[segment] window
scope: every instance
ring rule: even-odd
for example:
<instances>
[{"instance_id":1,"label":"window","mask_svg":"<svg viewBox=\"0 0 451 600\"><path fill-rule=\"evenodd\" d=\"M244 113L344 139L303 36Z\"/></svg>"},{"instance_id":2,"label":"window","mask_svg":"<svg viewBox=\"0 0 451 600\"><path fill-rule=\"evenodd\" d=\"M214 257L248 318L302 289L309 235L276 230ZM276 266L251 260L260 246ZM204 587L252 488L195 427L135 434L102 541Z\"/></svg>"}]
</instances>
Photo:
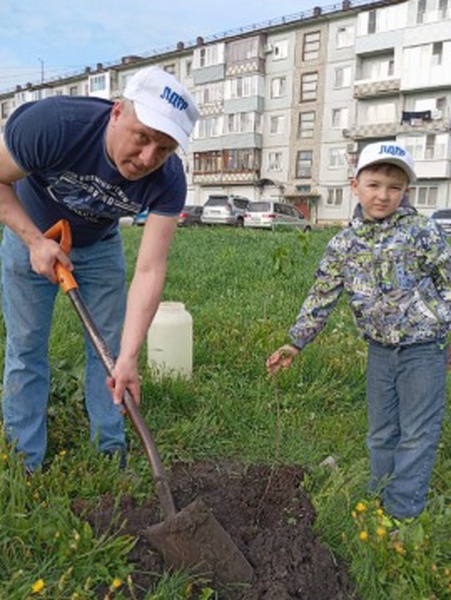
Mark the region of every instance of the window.
<instances>
[{"instance_id":1,"label":"window","mask_svg":"<svg viewBox=\"0 0 451 600\"><path fill-rule=\"evenodd\" d=\"M299 114L299 119L298 136L301 138L313 138L314 136L315 114L314 110L307 112L303 112Z\"/></svg>"},{"instance_id":2,"label":"window","mask_svg":"<svg viewBox=\"0 0 451 600\"><path fill-rule=\"evenodd\" d=\"M438 186L419 186L417 187L410 187L409 196L410 201L414 206L423 207L437 207L438 190Z\"/></svg>"},{"instance_id":3,"label":"window","mask_svg":"<svg viewBox=\"0 0 451 600\"><path fill-rule=\"evenodd\" d=\"M224 89L223 82L218 82L214 83L209 83L204 85L196 86L194 94L196 101L199 106L216 103L221 103L224 97Z\"/></svg>"},{"instance_id":4,"label":"window","mask_svg":"<svg viewBox=\"0 0 451 600\"><path fill-rule=\"evenodd\" d=\"M327 205L332 206L341 206L343 201L343 188L328 188L326 202Z\"/></svg>"},{"instance_id":5,"label":"window","mask_svg":"<svg viewBox=\"0 0 451 600\"><path fill-rule=\"evenodd\" d=\"M190 77L192 72L192 62L191 60L187 60L185 64L185 73L186 77Z\"/></svg>"},{"instance_id":6,"label":"window","mask_svg":"<svg viewBox=\"0 0 451 600\"><path fill-rule=\"evenodd\" d=\"M317 96L318 78L318 73L307 73L301 76L301 91L300 98L301 102L312 101L316 100Z\"/></svg>"},{"instance_id":7,"label":"window","mask_svg":"<svg viewBox=\"0 0 451 600\"><path fill-rule=\"evenodd\" d=\"M238 77L234 79L226 80L225 85L225 98L243 98L258 95L258 76L254 75L248 76Z\"/></svg>"},{"instance_id":8,"label":"window","mask_svg":"<svg viewBox=\"0 0 451 600\"><path fill-rule=\"evenodd\" d=\"M285 119L284 115L274 115L269 117L269 133L272 135L283 134L285 129L284 124L285 126Z\"/></svg>"},{"instance_id":9,"label":"window","mask_svg":"<svg viewBox=\"0 0 451 600\"><path fill-rule=\"evenodd\" d=\"M336 45L337 49L348 47L352 46L354 42L354 27L351 25L345 26L337 28L336 41Z\"/></svg>"},{"instance_id":10,"label":"window","mask_svg":"<svg viewBox=\"0 0 451 600\"><path fill-rule=\"evenodd\" d=\"M312 169L313 151L298 151L296 161L296 178L310 178Z\"/></svg>"},{"instance_id":11,"label":"window","mask_svg":"<svg viewBox=\"0 0 451 600\"><path fill-rule=\"evenodd\" d=\"M201 119L196 123L194 137L196 139L204 139L212 137L216 137L222 134L222 125L223 121L221 116L212 117Z\"/></svg>"},{"instance_id":12,"label":"window","mask_svg":"<svg viewBox=\"0 0 451 600\"><path fill-rule=\"evenodd\" d=\"M434 42L432 45L432 65L441 65L442 63L443 47L443 42Z\"/></svg>"},{"instance_id":13,"label":"window","mask_svg":"<svg viewBox=\"0 0 451 600\"><path fill-rule=\"evenodd\" d=\"M426 136L425 150L425 154L424 158L427 159L431 159L435 158L435 148L436 138L435 134L430 134Z\"/></svg>"},{"instance_id":14,"label":"window","mask_svg":"<svg viewBox=\"0 0 451 600\"><path fill-rule=\"evenodd\" d=\"M360 61L359 66L359 79L374 81L385 79L394 75L394 53L384 55L365 58Z\"/></svg>"},{"instance_id":15,"label":"window","mask_svg":"<svg viewBox=\"0 0 451 600\"><path fill-rule=\"evenodd\" d=\"M281 171L282 169L282 153L280 152L269 152L268 157L268 171Z\"/></svg>"},{"instance_id":16,"label":"window","mask_svg":"<svg viewBox=\"0 0 451 600\"><path fill-rule=\"evenodd\" d=\"M317 32L305 33L303 40L303 52L302 57L303 61L315 60L319 58L320 42L320 33L318 30Z\"/></svg>"},{"instance_id":17,"label":"window","mask_svg":"<svg viewBox=\"0 0 451 600\"><path fill-rule=\"evenodd\" d=\"M90 92L92 92L101 91L106 89L106 78L105 73L101 75L93 76L90 80Z\"/></svg>"},{"instance_id":18,"label":"window","mask_svg":"<svg viewBox=\"0 0 451 600\"><path fill-rule=\"evenodd\" d=\"M242 133L258 131L260 128L260 115L254 112L236 113L226 115L227 121L227 133Z\"/></svg>"},{"instance_id":19,"label":"window","mask_svg":"<svg viewBox=\"0 0 451 600\"><path fill-rule=\"evenodd\" d=\"M448 0L439 0L438 4L439 16L438 14L440 20L445 19L448 17Z\"/></svg>"},{"instance_id":20,"label":"window","mask_svg":"<svg viewBox=\"0 0 451 600\"><path fill-rule=\"evenodd\" d=\"M69 94L70 96L74 96L78 95L78 86L70 86L69 89Z\"/></svg>"},{"instance_id":21,"label":"window","mask_svg":"<svg viewBox=\"0 0 451 600\"><path fill-rule=\"evenodd\" d=\"M286 77L276 77L271 80L271 98L280 98L286 95Z\"/></svg>"},{"instance_id":22,"label":"window","mask_svg":"<svg viewBox=\"0 0 451 600\"><path fill-rule=\"evenodd\" d=\"M260 151L256 149L237 149L231 150L224 151L224 171L228 172L245 171L254 171L260 168Z\"/></svg>"},{"instance_id":23,"label":"window","mask_svg":"<svg viewBox=\"0 0 451 600\"><path fill-rule=\"evenodd\" d=\"M222 157L220 151L210 151L212 152L194 153L194 172L198 174L220 173L222 169Z\"/></svg>"},{"instance_id":24,"label":"window","mask_svg":"<svg viewBox=\"0 0 451 600\"><path fill-rule=\"evenodd\" d=\"M339 168L347 166L347 162L346 149L344 148L329 148L329 158L328 163L330 168Z\"/></svg>"},{"instance_id":25,"label":"window","mask_svg":"<svg viewBox=\"0 0 451 600\"><path fill-rule=\"evenodd\" d=\"M363 117L362 123L393 123L397 121L396 110L396 106L394 102L385 102L387 103L374 104L368 106Z\"/></svg>"},{"instance_id":26,"label":"window","mask_svg":"<svg viewBox=\"0 0 451 600\"><path fill-rule=\"evenodd\" d=\"M170 74L175 75L176 71L176 66L173 62L172 64L165 65L163 68L164 71Z\"/></svg>"},{"instance_id":27,"label":"window","mask_svg":"<svg viewBox=\"0 0 451 600\"><path fill-rule=\"evenodd\" d=\"M351 66L345 66L343 67L337 67L335 70L335 88L343 88L351 86Z\"/></svg>"},{"instance_id":28,"label":"window","mask_svg":"<svg viewBox=\"0 0 451 600\"><path fill-rule=\"evenodd\" d=\"M417 11L417 24L420 24L424 22L424 16L426 12L427 8L427 0L418 0Z\"/></svg>"},{"instance_id":29,"label":"window","mask_svg":"<svg viewBox=\"0 0 451 600\"><path fill-rule=\"evenodd\" d=\"M224 60L225 47L224 43L212 44L214 45L203 46L194 50L193 61L193 67L198 68L202 68L225 63Z\"/></svg>"},{"instance_id":30,"label":"window","mask_svg":"<svg viewBox=\"0 0 451 600\"><path fill-rule=\"evenodd\" d=\"M8 113L9 113L8 109L8 105L6 102L2 102L4 103L1 103L1 118L4 119L8 117Z\"/></svg>"},{"instance_id":31,"label":"window","mask_svg":"<svg viewBox=\"0 0 451 600\"><path fill-rule=\"evenodd\" d=\"M332 110L332 127L335 129L345 129L348 125L348 118L349 110L346 106L345 108L337 108Z\"/></svg>"},{"instance_id":32,"label":"window","mask_svg":"<svg viewBox=\"0 0 451 600\"><path fill-rule=\"evenodd\" d=\"M227 60L228 64L234 64L246 61L258 57L259 49L259 41L257 37L250 38L245 38L230 42L227 46Z\"/></svg>"},{"instance_id":33,"label":"window","mask_svg":"<svg viewBox=\"0 0 451 600\"><path fill-rule=\"evenodd\" d=\"M288 54L288 42L287 40L283 40L281 41L275 42L274 45L273 60L279 60L287 58Z\"/></svg>"},{"instance_id":34,"label":"window","mask_svg":"<svg viewBox=\"0 0 451 600\"><path fill-rule=\"evenodd\" d=\"M376 10L370 10L368 13L368 25L367 32L368 34L375 33L376 31Z\"/></svg>"}]
</instances>

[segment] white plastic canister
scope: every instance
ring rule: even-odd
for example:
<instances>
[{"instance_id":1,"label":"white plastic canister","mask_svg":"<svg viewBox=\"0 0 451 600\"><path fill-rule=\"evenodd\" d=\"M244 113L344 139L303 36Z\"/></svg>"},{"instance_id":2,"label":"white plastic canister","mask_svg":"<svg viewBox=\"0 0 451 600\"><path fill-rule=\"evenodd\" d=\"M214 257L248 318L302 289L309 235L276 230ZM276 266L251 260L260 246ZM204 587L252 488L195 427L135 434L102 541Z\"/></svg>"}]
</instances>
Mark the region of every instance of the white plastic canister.
<instances>
[{"instance_id":1,"label":"white plastic canister","mask_svg":"<svg viewBox=\"0 0 451 600\"><path fill-rule=\"evenodd\" d=\"M147 348L148 364L156 376L175 376L190 377L192 372L193 338L193 319L182 302L161 302L147 335Z\"/></svg>"}]
</instances>

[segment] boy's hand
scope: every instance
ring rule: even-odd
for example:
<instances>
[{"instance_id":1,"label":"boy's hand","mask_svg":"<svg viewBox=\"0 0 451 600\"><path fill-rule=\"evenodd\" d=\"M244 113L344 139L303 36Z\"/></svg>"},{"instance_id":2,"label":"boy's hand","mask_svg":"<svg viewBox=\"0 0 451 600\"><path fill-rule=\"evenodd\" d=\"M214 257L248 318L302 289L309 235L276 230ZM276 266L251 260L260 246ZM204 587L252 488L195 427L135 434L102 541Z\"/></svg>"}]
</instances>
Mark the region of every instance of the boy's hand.
<instances>
[{"instance_id":1,"label":"boy's hand","mask_svg":"<svg viewBox=\"0 0 451 600\"><path fill-rule=\"evenodd\" d=\"M293 359L300 351L295 347L289 344L288 344L281 347L268 358L266 362L267 371L269 375L273 375L281 369L288 369L291 365Z\"/></svg>"}]
</instances>

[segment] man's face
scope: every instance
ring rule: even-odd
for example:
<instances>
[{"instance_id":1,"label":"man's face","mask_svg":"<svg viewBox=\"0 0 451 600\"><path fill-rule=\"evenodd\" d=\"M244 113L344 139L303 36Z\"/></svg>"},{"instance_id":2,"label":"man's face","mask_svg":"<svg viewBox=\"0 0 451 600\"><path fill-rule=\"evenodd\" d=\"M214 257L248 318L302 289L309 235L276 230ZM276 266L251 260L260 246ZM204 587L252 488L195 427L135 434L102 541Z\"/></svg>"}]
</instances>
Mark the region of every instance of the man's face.
<instances>
[{"instance_id":1,"label":"man's face","mask_svg":"<svg viewBox=\"0 0 451 600\"><path fill-rule=\"evenodd\" d=\"M401 169L395 166L388 165L377 168L371 168L363 169L359 174L357 178L351 181L351 188L355 196L358 198L363 210L364 215L367 219L374 220L382 219L394 213L399 206L408 186L408 181L406 173Z\"/></svg>"},{"instance_id":2,"label":"man's face","mask_svg":"<svg viewBox=\"0 0 451 600\"><path fill-rule=\"evenodd\" d=\"M113 107L106 137L106 146L109 157L124 178L132 181L140 179L158 169L177 148L178 144L174 139L167 135L144 125L137 119L132 103L119 101L115 103Z\"/></svg>"}]
</instances>

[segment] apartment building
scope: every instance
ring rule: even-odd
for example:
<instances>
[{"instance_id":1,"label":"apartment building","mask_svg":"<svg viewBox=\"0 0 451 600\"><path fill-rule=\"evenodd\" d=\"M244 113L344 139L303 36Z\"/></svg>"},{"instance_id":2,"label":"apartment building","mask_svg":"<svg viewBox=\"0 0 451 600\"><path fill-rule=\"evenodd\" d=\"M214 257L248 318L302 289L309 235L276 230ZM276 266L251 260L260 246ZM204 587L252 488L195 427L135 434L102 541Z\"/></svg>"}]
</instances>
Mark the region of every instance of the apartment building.
<instances>
[{"instance_id":1,"label":"apartment building","mask_svg":"<svg viewBox=\"0 0 451 600\"><path fill-rule=\"evenodd\" d=\"M366 144L379 139L396 140L407 147L416 160L419 179L411 189L411 201L421 211L429 215L435 209L451 205L451 149L450 134L451 112L451 0L385 0L377 2L344 0L341 4L275 20L262 27L252 27L186 43L179 42L173 49L147 57L129 56L112 65L98 64L77 74L37 84L17 85L14 90L0 93L0 128L16 107L25 102L55 95L90 95L113 99L119 97L129 77L140 67L156 64L177 76L198 100L201 116L192 137L189 154L182 155L188 179L188 203L203 204L211 193L225 192L246 196L252 200L270 198L292 203L319 223L343 223L349 220L356 205L349 186L359 152Z\"/></svg>"}]
</instances>

